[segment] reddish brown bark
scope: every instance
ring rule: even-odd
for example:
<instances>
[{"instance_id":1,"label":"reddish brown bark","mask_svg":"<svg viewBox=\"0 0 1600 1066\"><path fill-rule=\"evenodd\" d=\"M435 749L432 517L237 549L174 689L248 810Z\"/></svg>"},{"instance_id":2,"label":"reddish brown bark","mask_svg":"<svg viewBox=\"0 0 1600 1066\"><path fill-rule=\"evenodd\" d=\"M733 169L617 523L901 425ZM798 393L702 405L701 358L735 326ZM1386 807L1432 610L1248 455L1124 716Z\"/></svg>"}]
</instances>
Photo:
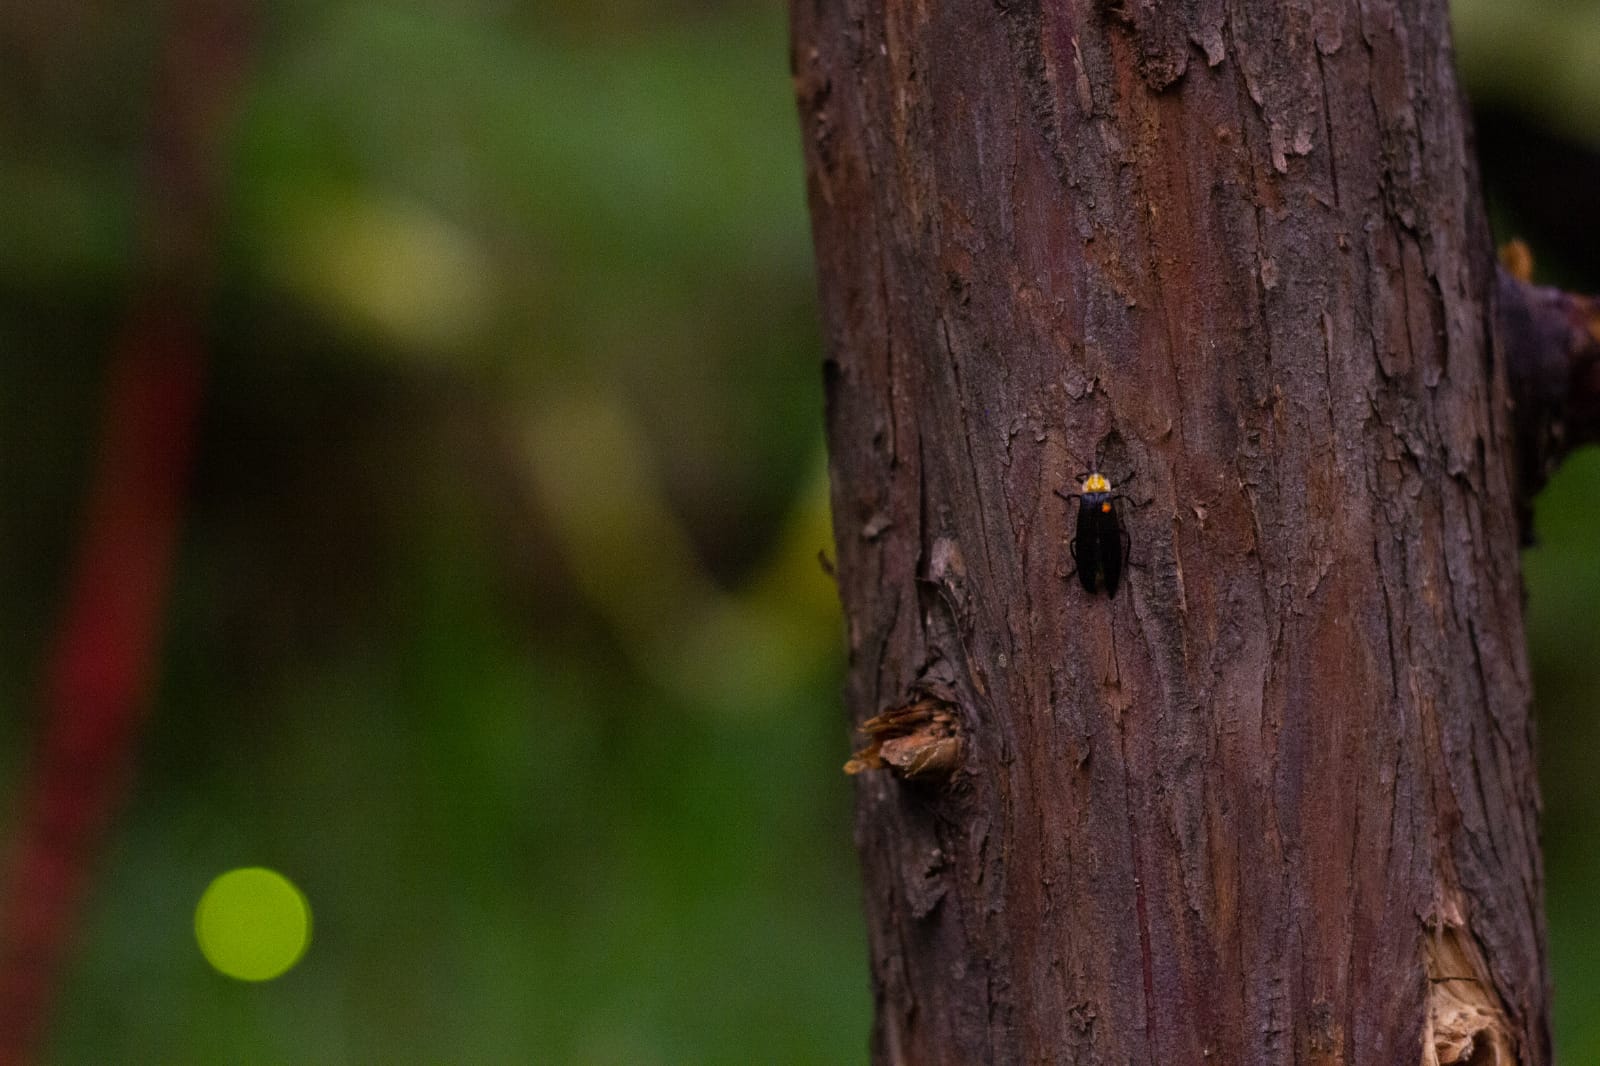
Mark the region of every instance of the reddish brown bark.
<instances>
[{"instance_id":1,"label":"reddish brown bark","mask_svg":"<svg viewBox=\"0 0 1600 1066\"><path fill-rule=\"evenodd\" d=\"M941 786L874 769L858 775L858 819L876 1004L874 1056L879 1063L1548 1063L1539 852L1507 372L1492 343L1494 269L1441 3L1201 1L1178 5L794 0L794 53L824 310L835 532L851 659L846 699L857 722L946 692L960 737L961 767ZM1069 512L1052 492L1091 466L1136 482L1127 516L1137 568L1113 601L1066 582Z\"/></svg>"}]
</instances>

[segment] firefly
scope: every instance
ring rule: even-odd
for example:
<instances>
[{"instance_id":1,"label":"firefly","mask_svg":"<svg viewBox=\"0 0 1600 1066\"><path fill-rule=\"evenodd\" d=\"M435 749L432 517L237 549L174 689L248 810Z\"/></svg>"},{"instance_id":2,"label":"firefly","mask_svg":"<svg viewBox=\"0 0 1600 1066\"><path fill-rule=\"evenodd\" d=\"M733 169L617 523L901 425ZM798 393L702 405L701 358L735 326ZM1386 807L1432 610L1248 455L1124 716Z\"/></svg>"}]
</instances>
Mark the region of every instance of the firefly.
<instances>
[{"instance_id":1,"label":"firefly","mask_svg":"<svg viewBox=\"0 0 1600 1066\"><path fill-rule=\"evenodd\" d=\"M1130 537L1122 523L1117 501L1126 497L1114 490L1109 478L1096 471L1083 477L1080 493L1055 492L1070 502L1076 499L1078 506L1075 535L1068 545L1083 590L1092 595L1103 590L1108 597L1114 597L1119 587L1124 565L1128 559Z\"/></svg>"}]
</instances>

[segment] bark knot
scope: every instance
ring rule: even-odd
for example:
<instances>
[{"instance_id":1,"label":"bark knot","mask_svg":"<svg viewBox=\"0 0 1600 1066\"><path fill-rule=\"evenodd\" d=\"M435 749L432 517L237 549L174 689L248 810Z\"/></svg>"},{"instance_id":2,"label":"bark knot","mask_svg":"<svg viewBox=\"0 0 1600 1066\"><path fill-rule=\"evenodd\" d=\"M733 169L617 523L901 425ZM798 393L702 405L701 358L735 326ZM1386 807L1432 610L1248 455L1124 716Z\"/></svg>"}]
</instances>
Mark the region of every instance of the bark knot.
<instances>
[{"instance_id":1,"label":"bark knot","mask_svg":"<svg viewBox=\"0 0 1600 1066\"><path fill-rule=\"evenodd\" d=\"M955 708L944 700L924 696L907 705L884 711L863 723L860 730L868 743L844 765L844 772L853 775L866 771L887 768L905 779L936 780L949 778L961 764L962 743Z\"/></svg>"}]
</instances>

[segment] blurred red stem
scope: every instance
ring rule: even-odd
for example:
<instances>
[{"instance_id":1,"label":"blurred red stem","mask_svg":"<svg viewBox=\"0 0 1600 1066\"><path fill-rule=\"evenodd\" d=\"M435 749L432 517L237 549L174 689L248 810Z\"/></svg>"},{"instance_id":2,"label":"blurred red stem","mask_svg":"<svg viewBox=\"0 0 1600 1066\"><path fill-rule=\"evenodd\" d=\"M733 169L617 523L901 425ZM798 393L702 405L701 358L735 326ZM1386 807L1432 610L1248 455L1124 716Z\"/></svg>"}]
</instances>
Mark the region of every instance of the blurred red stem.
<instances>
[{"instance_id":1,"label":"blurred red stem","mask_svg":"<svg viewBox=\"0 0 1600 1066\"><path fill-rule=\"evenodd\" d=\"M206 360L203 334L220 169L219 134L244 57L244 8L231 2L192 0L174 5L154 95L146 194L141 207L141 279L110 355L95 470L66 598L40 682L41 735L25 784L0 901L0 1066L30 1062L37 1053L82 899L133 769L138 735L156 672L162 617L182 511Z\"/></svg>"},{"instance_id":2,"label":"blurred red stem","mask_svg":"<svg viewBox=\"0 0 1600 1066\"><path fill-rule=\"evenodd\" d=\"M155 666L158 634L178 523L203 361L202 347L185 312L171 308L136 311L114 354L95 483L68 597L42 683L43 730L8 867L4 911L0 913L0 1063L26 1063L41 1032L81 899L104 834L131 772L137 735Z\"/></svg>"}]
</instances>

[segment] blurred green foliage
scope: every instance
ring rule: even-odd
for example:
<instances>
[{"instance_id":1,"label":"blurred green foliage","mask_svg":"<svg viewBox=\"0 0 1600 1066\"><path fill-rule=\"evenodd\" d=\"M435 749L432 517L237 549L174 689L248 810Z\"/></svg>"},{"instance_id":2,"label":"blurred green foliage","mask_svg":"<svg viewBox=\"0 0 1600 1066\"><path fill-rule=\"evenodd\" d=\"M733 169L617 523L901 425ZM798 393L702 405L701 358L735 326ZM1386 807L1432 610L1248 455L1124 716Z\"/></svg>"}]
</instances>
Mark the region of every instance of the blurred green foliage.
<instances>
[{"instance_id":1,"label":"blurred green foliage","mask_svg":"<svg viewBox=\"0 0 1600 1066\"><path fill-rule=\"evenodd\" d=\"M135 790L103 862L51 1043L51 1062L304 1062L839 1063L863 1060L870 1004L850 834L837 608L815 552L827 543L818 336L782 11L778 5L636 0L615 5L277 0L261 5L256 45L228 144L207 414L158 691ZM33 726L30 697L73 545L106 351L138 265L139 202L151 75L168 7L71 3L1 13L0 150L0 781L10 799ZM1587 762L1597 743L1599 544L1583 505L1600 491L1600 460L1574 460L1539 504L1542 547L1529 553L1530 627L1539 694L1559 1041L1568 1061L1600 1060L1600 944L1584 905L1600 891L1599 804ZM1465 68L1480 94L1600 143L1588 86L1600 33L1596 4L1543 4L1527 20L1474 0L1456 10ZM304 890L316 914L312 950L293 972L264 986L234 983L208 969L192 940L193 905L218 872L255 863L283 870ZM1600 288L1568 261L1566 281Z\"/></svg>"},{"instance_id":2,"label":"blurred green foliage","mask_svg":"<svg viewBox=\"0 0 1600 1066\"><path fill-rule=\"evenodd\" d=\"M616 20L497 4L267 4L229 149L208 411L160 685L135 793L104 864L52 1041L52 1062L330 1062L817 1063L860 1059L870 1010L849 834L836 599L815 555L828 541L809 242L780 8L618 9ZM35 66L12 67L0 173L0 291L6 490L3 681L6 781L14 783L31 685L69 557L105 350L133 272L141 159L147 117L115 101L138 96L161 39L157 8L139 13L140 34L116 40L124 14L80 7L70 43L34 26ZM191 930L198 895L221 870L257 862L283 869L304 889L316 913L312 952L287 976L259 987L232 983L204 965ZM56 85L87 82L98 111Z\"/></svg>"}]
</instances>

